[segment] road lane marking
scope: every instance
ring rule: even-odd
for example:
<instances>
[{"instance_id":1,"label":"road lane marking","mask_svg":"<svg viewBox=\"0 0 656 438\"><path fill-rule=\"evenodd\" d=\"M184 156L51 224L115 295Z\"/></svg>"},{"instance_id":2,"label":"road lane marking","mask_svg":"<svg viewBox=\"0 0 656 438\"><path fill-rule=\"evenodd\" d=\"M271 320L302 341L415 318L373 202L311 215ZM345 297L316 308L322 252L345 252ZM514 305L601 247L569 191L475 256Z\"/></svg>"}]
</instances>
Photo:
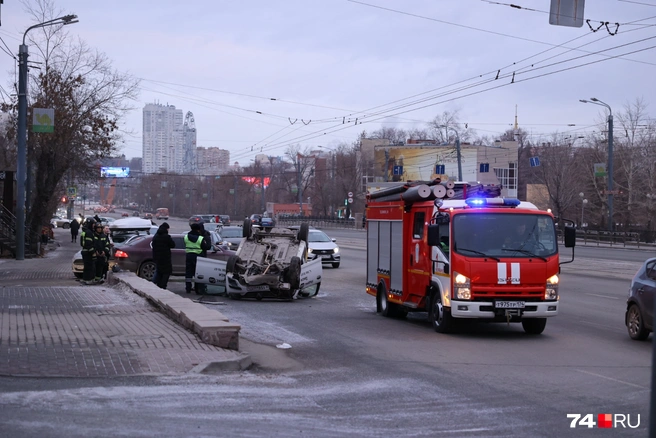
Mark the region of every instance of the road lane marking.
<instances>
[{"instance_id":1,"label":"road lane marking","mask_svg":"<svg viewBox=\"0 0 656 438\"><path fill-rule=\"evenodd\" d=\"M576 370L576 371L594 376L604 379L610 380L618 383L622 383L627 385L641 389L646 389L644 390L650 389L639 385L635 384L621 380L610 377L605 376L595 373L583 370L577 369Z\"/></svg>"},{"instance_id":2,"label":"road lane marking","mask_svg":"<svg viewBox=\"0 0 656 438\"><path fill-rule=\"evenodd\" d=\"M591 293L586 293L586 295L594 296L599 297L611 299L617 300L620 298L616 297L603 295Z\"/></svg>"}]
</instances>

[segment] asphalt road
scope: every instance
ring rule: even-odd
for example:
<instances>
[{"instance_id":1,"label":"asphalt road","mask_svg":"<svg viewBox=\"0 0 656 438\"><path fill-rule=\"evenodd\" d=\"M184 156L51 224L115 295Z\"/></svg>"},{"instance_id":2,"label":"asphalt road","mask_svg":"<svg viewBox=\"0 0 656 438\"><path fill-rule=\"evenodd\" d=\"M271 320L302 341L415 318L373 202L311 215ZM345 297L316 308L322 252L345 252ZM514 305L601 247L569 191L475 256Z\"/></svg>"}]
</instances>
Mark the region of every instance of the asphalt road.
<instances>
[{"instance_id":1,"label":"asphalt road","mask_svg":"<svg viewBox=\"0 0 656 438\"><path fill-rule=\"evenodd\" d=\"M648 436L652 341L630 341L623 324L626 294L635 266L655 252L577 247L575 263L564 265L561 280L561 314L550 320L542 336L528 336L518 324L473 324L452 335L435 334L423 313L412 314L405 320L385 318L375 313L375 299L365 293L365 251L358 249L365 233L345 230L325 230L343 245L340 269L325 268L320 296L291 302L231 300L217 295L207 307L220 306L221 312L242 325L243 348L258 351L259 365L251 371L214 376L188 376L109 380L0 380L1 429L11 436L185 435L190 436L445 436L595 436L606 431L608 436ZM572 429L567 414L626 414L634 426L640 417L640 428L590 432L581 426ZM173 219L169 221L175 232L187 222ZM171 289L181 293L182 284L173 281ZM284 343L292 347L284 351L274 347Z\"/></svg>"}]
</instances>

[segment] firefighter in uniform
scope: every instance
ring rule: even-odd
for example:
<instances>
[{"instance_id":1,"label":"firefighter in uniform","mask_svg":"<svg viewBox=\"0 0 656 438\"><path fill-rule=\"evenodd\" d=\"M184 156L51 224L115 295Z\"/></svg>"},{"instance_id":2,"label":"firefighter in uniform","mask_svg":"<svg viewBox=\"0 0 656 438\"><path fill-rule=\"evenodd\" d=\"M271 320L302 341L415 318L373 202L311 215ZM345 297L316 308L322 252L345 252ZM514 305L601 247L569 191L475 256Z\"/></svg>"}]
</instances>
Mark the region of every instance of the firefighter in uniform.
<instances>
[{"instance_id":1,"label":"firefighter in uniform","mask_svg":"<svg viewBox=\"0 0 656 438\"><path fill-rule=\"evenodd\" d=\"M192 289L192 285L195 275L197 260L198 256L204 251L210 249L211 242L209 242L201 234L201 229L199 224L195 223L191 225L191 231L184 236L186 258L185 269L185 287L186 293L191 293ZM197 293L199 290L199 285L195 285L196 291Z\"/></svg>"},{"instance_id":2,"label":"firefighter in uniform","mask_svg":"<svg viewBox=\"0 0 656 438\"><path fill-rule=\"evenodd\" d=\"M94 226L95 231L93 235L94 243L94 248L96 257L95 270L95 276L94 281L97 283L102 283L107 271L110 251L110 244L108 236L103 233L104 225L97 221Z\"/></svg>"},{"instance_id":3,"label":"firefighter in uniform","mask_svg":"<svg viewBox=\"0 0 656 438\"><path fill-rule=\"evenodd\" d=\"M96 254L93 233L93 226L96 222L90 218L85 221L83 230L80 236L80 241L82 248L82 257L84 265L82 283L85 284L93 284L95 275Z\"/></svg>"}]
</instances>

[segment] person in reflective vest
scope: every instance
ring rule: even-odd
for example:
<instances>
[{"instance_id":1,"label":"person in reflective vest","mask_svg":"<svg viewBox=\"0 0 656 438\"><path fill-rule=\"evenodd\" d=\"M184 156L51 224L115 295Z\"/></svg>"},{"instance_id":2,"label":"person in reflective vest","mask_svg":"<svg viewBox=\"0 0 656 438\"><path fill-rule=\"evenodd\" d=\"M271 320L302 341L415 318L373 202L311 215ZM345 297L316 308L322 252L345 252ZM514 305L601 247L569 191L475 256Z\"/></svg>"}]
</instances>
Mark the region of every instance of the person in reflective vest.
<instances>
[{"instance_id":1,"label":"person in reflective vest","mask_svg":"<svg viewBox=\"0 0 656 438\"><path fill-rule=\"evenodd\" d=\"M80 241L82 248L82 257L84 266L83 269L83 273L82 284L94 284L96 256L93 233L93 226L96 222L92 219L87 219L80 237Z\"/></svg>"},{"instance_id":2,"label":"person in reflective vest","mask_svg":"<svg viewBox=\"0 0 656 438\"><path fill-rule=\"evenodd\" d=\"M192 289L192 285L195 275L197 260L198 256L204 251L210 250L211 243L201 235L201 229L199 224L195 223L191 225L191 231L184 236L185 250L186 254L185 273L185 289L187 293L191 293ZM198 286L196 286L196 291L199 291Z\"/></svg>"},{"instance_id":3,"label":"person in reflective vest","mask_svg":"<svg viewBox=\"0 0 656 438\"><path fill-rule=\"evenodd\" d=\"M110 252L110 246L108 237L103 232L104 227L101 222L96 222L94 229L95 231L93 236L95 253L96 257L95 274L94 281L97 283L102 283L107 271Z\"/></svg>"}]
</instances>

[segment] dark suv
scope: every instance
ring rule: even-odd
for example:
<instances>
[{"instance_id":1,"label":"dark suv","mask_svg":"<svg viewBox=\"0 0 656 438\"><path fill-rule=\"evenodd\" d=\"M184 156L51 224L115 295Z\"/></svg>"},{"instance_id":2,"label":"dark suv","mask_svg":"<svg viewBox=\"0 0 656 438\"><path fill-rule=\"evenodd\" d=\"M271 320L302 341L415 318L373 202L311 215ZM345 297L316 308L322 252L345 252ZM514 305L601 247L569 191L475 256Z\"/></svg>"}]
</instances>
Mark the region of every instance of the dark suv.
<instances>
[{"instance_id":1,"label":"dark suv","mask_svg":"<svg viewBox=\"0 0 656 438\"><path fill-rule=\"evenodd\" d=\"M644 262L643 266L639 269L632 280L628 298L625 316L625 323L630 337L635 340L645 340L653 330L653 324L654 316L653 311L654 301L656 294L656 258L650 258Z\"/></svg>"}]
</instances>

